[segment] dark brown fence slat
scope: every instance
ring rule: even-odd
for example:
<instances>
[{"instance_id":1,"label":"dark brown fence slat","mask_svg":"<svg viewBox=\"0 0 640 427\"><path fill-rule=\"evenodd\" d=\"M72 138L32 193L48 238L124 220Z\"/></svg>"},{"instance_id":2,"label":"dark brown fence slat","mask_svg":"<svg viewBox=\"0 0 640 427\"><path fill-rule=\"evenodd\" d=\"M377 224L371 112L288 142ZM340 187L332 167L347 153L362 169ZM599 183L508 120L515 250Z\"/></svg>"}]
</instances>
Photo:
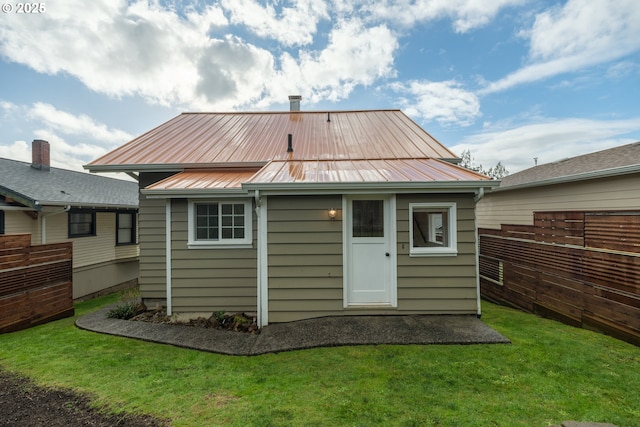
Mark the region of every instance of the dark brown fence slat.
<instances>
[{"instance_id":1,"label":"dark brown fence slat","mask_svg":"<svg viewBox=\"0 0 640 427\"><path fill-rule=\"evenodd\" d=\"M585 245L589 247L609 249L629 252L640 253L640 215L617 215L587 214L585 217Z\"/></svg>"},{"instance_id":2,"label":"dark brown fence slat","mask_svg":"<svg viewBox=\"0 0 640 427\"><path fill-rule=\"evenodd\" d=\"M73 316L72 283L72 243L61 243L30 246L31 235L0 235L0 333L18 330L64 317Z\"/></svg>"},{"instance_id":3,"label":"dark brown fence slat","mask_svg":"<svg viewBox=\"0 0 640 427\"><path fill-rule=\"evenodd\" d=\"M640 346L640 258L633 246L619 242L631 235L640 223L640 215L621 215L614 213L610 215L584 215L585 241L588 247L572 246L570 234L579 234L575 227L571 228L567 222L580 223L580 214L575 212L562 213L546 212L535 214L535 218L545 228L541 233L537 222L535 226L535 236L528 238L516 237L509 231L513 226L503 225L501 230L479 229L481 292L485 298L515 306L528 311L556 318L570 324L594 328L636 344ZM621 228L620 237L612 247L592 247L589 233L593 230L604 230L608 233ZM554 231L564 235L554 237L555 242L539 241L540 236L548 238L545 233ZM501 282L495 279L497 262L501 262L503 278ZM557 231L548 225L552 220L561 225Z\"/></svg>"}]
</instances>

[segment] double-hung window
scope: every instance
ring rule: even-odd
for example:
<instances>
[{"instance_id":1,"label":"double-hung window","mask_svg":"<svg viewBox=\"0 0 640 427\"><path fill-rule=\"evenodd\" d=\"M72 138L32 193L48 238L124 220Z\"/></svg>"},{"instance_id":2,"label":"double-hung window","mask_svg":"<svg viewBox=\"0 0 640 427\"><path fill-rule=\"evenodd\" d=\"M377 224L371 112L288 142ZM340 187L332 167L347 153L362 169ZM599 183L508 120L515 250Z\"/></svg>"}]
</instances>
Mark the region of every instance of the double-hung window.
<instances>
[{"instance_id":1,"label":"double-hung window","mask_svg":"<svg viewBox=\"0 0 640 427\"><path fill-rule=\"evenodd\" d=\"M77 237L96 236L96 215L94 211L71 211L68 215L69 220L68 227L68 236L71 238Z\"/></svg>"},{"instance_id":2,"label":"double-hung window","mask_svg":"<svg viewBox=\"0 0 640 427\"><path fill-rule=\"evenodd\" d=\"M442 255L457 255L457 244L456 237L457 233L456 222L456 203L414 203L409 205L410 217L410 255L415 256Z\"/></svg>"},{"instance_id":3,"label":"double-hung window","mask_svg":"<svg viewBox=\"0 0 640 427\"><path fill-rule=\"evenodd\" d=\"M252 223L251 219L252 205L251 201L220 200L218 201L190 201L189 206L189 247L207 247L236 245L241 246L248 246L252 244Z\"/></svg>"},{"instance_id":4,"label":"double-hung window","mask_svg":"<svg viewBox=\"0 0 640 427\"><path fill-rule=\"evenodd\" d=\"M116 212L116 226L117 230L116 239L116 244L119 245L136 244L136 219L135 221L136 216L135 212Z\"/></svg>"}]
</instances>

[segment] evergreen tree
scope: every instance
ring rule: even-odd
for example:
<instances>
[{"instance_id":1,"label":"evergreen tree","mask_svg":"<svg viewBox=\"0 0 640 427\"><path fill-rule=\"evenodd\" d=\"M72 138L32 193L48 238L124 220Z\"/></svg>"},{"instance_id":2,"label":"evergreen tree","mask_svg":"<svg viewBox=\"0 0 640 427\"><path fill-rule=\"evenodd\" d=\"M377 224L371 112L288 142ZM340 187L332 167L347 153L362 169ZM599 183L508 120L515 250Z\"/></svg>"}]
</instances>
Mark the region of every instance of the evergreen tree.
<instances>
[{"instance_id":1,"label":"evergreen tree","mask_svg":"<svg viewBox=\"0 0 640 427\"><path fill-rule=\"evenodd\" d=\"M509 172L501 162L500 160L495 166L485 170L481 164L476 164L474 159L471 155L470 150L464 150L461 154L461 161L459 165L466 168L480 173L490 177L496 180L501 179L509 174Z\"/></svg>"}]
</instances>

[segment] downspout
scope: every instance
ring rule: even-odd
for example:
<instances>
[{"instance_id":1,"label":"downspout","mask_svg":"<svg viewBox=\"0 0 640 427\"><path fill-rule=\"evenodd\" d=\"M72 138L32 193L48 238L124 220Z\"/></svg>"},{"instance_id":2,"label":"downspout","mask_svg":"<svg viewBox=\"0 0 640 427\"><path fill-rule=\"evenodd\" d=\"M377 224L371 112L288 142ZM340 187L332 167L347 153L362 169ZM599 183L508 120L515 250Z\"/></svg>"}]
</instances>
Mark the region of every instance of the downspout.
<instances>
[{"instance_id":1,"label":"downspout","mask_svg":"<svg viewBox=\"0 0 640 427\"><path fill-rule=\"evenodd\" d=\"M267 242L267 215L266 200L262 200L259 190L255 190L254 197L256 205L257 225L258 232L257 241L257 324L260 329L268 324L268 285Z\"/></svg>"},{"instance_id":2,"label":"downspout","mask_svg":"<svg viewBox=\"0 0 640 427\"><path fill-rule=\"evenodd\" d=\"M166 252L165 256L166 268L166 293L167 315L172 316L172 266L171 243L171 198L166 199L165 214L165 234Z\"/></svg>"},{"instance_id":3,"label":"downspout","mask_svg":"<svg viewBox=\"0 0 640 427\"><path fill-rule=\"evenodd\" d=\"M67 212L71 209L71 205L66 205L63 210L52 212L47 214L43 214L41 217L41 244L46 244L46 219L51 216L57 215L61 213Z\"/></svg>"},{"instance_id":4,"label":"downspout","mask_svg":"<svg viewBox=\"0 0 640 427\"><path fill-rule=\"evenodd\" d=\"M476 281L477 303L477 317L480 318L482 314L481 307L480 281L479 258L480 253L479 240L478 226L477 219L477 204L484 196L484 188L480 187L476 193L474 200L474 221L475 243L475 255Z\"/></svg>"}]
</instances>

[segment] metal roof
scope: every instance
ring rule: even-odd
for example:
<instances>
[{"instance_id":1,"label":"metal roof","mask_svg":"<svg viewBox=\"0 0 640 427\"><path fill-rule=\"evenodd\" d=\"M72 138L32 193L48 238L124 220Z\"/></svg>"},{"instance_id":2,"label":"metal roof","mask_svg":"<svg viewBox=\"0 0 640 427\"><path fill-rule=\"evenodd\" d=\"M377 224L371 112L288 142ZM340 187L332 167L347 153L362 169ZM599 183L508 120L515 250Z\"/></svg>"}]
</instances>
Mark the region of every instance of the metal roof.
<instances>
[{"instance_id":1,"label":"metal roof","mask_svg":"<svg viewBox=\"0 0 640 427\"><path fill-rule=\"evenodd\" d=\"M106 208L138 208L138 185L134 182L93 175L85 173L51 167L49 171L39 170L31 167L30 163L0 158L0 195L12 198L23 205L36 209L43 205Z\"/></svg>"},{"instance_id":2,"label":"metal roof","mask_svg":"<svg viewBox=\"0 0 640 427\"><path fill-rule=\"evenodd\" d=\"M455 159L455 155L399 110L370 110L368 111L218 113L184 113L86 165L89 170L94 171L178 170L191 167L262 166L272 160L362 160L432 158ZM293 154L287 152L289 133L292 137Z\"/></svg>"},{"instance_id":3,"label":"metal roof","mask_svg":"<svg viewBox=\"0 0 640 427\"><path fill-rule=\"evenodd\" d=\"M148 190L165 191L178 190L226 190L241 189L242 183L247 182L256 174L256 170L229 170L225 171L213 170L206 171L200 170L189 170L171 176L151 185L146 188Z\"/></svg>"},{"instance_id":4,"label":"metal roof","mask_svg":"<svg viewBox=\"0 0 640 427\"><path fill-rule=\"evenodd\" d=\"M335 161L276 161L272 162L259 171L251 180L251 184L282 183L356 183L406 182L463 181L489 180L489 178L472 171L435 159L404 159L388 160L357 160Z\"/></svg>"},{"instance_id":5,"label":"metal roof","mask_svg":"<svg viewBox=\"0 0 640 427\"><path fill-rule=\"evenodd\" d=\"M492 187L497 186L498 182L476 172L436 159L399 159L393 160L287 161L272 161L259 170L236 170L218 171L188 170L177 174L151 185L143 191L148 194L188 194L209 193L213 190L223 191L241 191L248 187L259 189L285 188L302 184L306 187L330 189L342 185L380 187L389 184L399 187L406 186L426 188L455 184Z\"/></svg>"}]
</instances>

